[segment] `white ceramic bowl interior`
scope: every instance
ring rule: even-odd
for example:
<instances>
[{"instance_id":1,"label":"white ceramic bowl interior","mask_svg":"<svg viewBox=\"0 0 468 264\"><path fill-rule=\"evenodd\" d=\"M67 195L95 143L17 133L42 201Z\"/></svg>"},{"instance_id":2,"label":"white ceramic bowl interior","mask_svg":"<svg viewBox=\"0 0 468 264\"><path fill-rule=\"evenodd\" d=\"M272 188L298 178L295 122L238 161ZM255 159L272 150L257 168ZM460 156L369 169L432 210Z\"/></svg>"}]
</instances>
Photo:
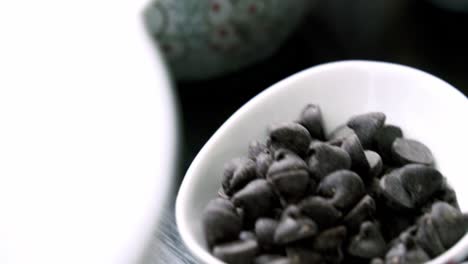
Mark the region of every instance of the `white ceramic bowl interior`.
<instances>
[{"instance_id":1,"label":"white ceramic bowl interior","mask_svg":"<svg viewBox=\"0 0 468 264\"><path fill-rule=\"evenodd\" d=\"M206 249L200 223L201 212L208 201L216 196L220 183L224 163L232 158L247 154L248 143L253 140L266 140L266 125L277 122L295 120L303 106L308 103L318 103L321 107L327 132L346 121L350 116L370 111L381 111L387 114L387 123L395 124L402 127L405 137L418 139L431 148L437 161L437 166L456 190L462 211L468 211L468 193L462 189L468 184L466 169L466 158L468 127L468 101L463 95L447 83L429 74L409 67L388 63L361 61L345 61L326 64L307 69L280 82L256 96L236 112L212 137L206 144L195 159L186 174L178 195L176 206L176 217L179 230L184 241L192 253L204 263L222 263L209 254ZM429 263L433 264L461 260L468 253L468 234L460 242L441 256Z\"/></svg>"}]
</instances>

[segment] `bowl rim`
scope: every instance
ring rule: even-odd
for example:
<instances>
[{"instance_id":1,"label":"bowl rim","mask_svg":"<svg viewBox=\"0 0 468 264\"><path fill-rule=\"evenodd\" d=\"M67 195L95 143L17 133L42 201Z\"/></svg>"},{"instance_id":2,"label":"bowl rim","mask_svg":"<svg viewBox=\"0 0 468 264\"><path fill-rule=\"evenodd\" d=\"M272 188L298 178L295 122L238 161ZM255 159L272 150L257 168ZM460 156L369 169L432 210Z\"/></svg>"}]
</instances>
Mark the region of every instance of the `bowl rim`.
<instances>
[{"instance_id":1,"label":"bowl rim","mask_svg":"<svg viewBox=\"0 0 468 264\"><path fill-rule=\"evenodd\" d=\"M186 209L190 204L190 198L193 184L197 179L194 175L201 162L203 157L213 148L218 140L236 121L242 115L247 112L259 102L270 95L275 93L289 86L289 84L310 75L313 75L339 67L348 67L373 68L377 67L400 71L411 72L424 78L428 78L441 84L430 88L435 89L444 89L453 96L464 97L468 103L468 98L460 91L450 84L440 78L422 70L405 65L389 62L366 60L341 60L316 65L306 68L279 81L268 87L250 99L234 112L216 131L204 145L193 160L186 173L181 184L176 198L175 209L176 224L182 240L191 253L198 259L205 263L222 264L223 262L215 258L195 240L186 221ZM468 257L468 233L453 246L441 255L427 262L427 264L446 263L453 259Z\"/></svg>"}]
</instances>

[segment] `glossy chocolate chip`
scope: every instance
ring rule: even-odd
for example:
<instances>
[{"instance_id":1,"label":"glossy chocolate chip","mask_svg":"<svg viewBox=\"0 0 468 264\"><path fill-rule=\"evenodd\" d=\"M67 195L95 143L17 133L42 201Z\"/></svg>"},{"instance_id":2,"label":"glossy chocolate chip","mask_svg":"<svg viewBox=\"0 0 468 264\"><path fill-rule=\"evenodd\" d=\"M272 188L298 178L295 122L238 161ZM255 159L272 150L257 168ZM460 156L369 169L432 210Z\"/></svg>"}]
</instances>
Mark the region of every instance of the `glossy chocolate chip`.
<instances>
[{"instance_id":1,"label":"glossy chocolate chip","mask_svg":"<svg viewBox=\"0 0 468 264\"><path fill-rule=\"evenodd\" d=\"M254 259L258 251L258 243L254 240L248 240L244 241L240 240L223 244L216 245L213 249L213 255L223 261L229 264L240 264L251 263Z\"/></svg>"},{"instance_id":2,"label":"glossy chocolate chip","mask_svg":"<svg viewBox=\"0 0 468 264\"><path fill-rule=\"evenodd\" d=\"M320 183L317 190L320 195L330 199L331 203L337 208L342 210L346 210L355 205L365 194L365 188L363 183L360 177L355 173L351 171L345 170L341 170L332 173L325 177Z\"/></svg>"},{"instance_id":3,"label":"glossy chocolate chip","mask_svg":"<svg viewBox=\"0 0 468 264\"><path fill-rule=\"evenodd\" d=\"M370 167L369 174L370 177L379 177L382 172L383 168L383 163L381 158L379 154L373 151L369 150L365 150L364 152L368 163Z\"/></svg>"},{"instance_id":4,"label":"glossy chocolate chip","mask_svg":"<svg viewBox=\"0 0 468 264\"><path fill-rule=\"evenodd\" d=\"M258 179L251 182L233 196L232 200L235 205L243 209L245 222L249 225L254 223L255 219L264 216L268 216L276 206L278 203L277 198L271 186L266 180Z\"/></svg>"},{"instance_id":5,"label":"glossy chocolate chip","mask_svg":"<svg viewBox=\"0 0 468 264\"><path fill-rule=\"evenodd\" d=\"M443 180L443 176L435 169L428 166L416 164L408 164L397 170L393 170L390 174L386 175L381 179L380 184L384 195L391 203L391 204L410 209L414 208L427 202L430 197L442 188Z\"/></svg>"},{"instance_id":6,"label":"glossy chocolate chip","mask_svg":"<svg viewBox=\"0 0 468 264\"><path fill-rule=\"evenodd\" d=\"M314 238L311 246L314 251L321 252L333 252L335 249L340 248L346 237L347 231L345 226L337 226L332 228L327 229L321 232Z\"/></svg>"},{"instance_id":7,"label":"glossy chocolate chip","mask_svg":"<svg viewBox=\"0 0 468 264\"><path fill-rule=\"evenodd\" d=\"M400 138L396 138L392 145L392 149L393 159L402 165L407 164L414 163L426 165L434 165L434 159L432 153L429 148L422 143L418 141L410 139Z\"/></svg>"},{"instance_id":8,"label":"glossy chocolate chip","mask_svg":"<svg viewBox=\"0 0 468 264\"><path fill-rule=\"evenodd\" d=\"M371 196L367 195L363 197L345 217L343 222L350 232L350 233L354 233L359 231L362 222L369 219L373 218L376 210L376 205L374 200Z\"/></svg>"},{"instance_id":9,"label":"glossy chocolate chip","mask_svg":"<svg viewBox=\"0 0 468 264\"><path fill-rule=\"evenodd\" d=\"M309 187L310 181L311 181L306 163L298 156L291 152L280 150L275 153L275 160L269 168L266 176L269 181L271 181L282 197L288 201L296 201L304 197Z\"/></svg>"},{"instance_id":10,"label":"glossy chocolate chip","mask_svg":"<svg viewBox=\"0 0 468 264\"><path fill-rule=\"evenodd\" d=\"M258 176L262 178L265 178L269 168L273 162L273 158L271 154L267 153L260 153L256 158L256 171Z\"/></svg>"},{"instance_id":11,"label":"glossy chocolate chip","mask_svg":"<svg viewBox=\"0 0 468 264\"><path fill-rule=\"evenodd\" d=\"M363 177L364 181L368 180L368 172L370 171L370 167L365 154L362 146L357 136L356 135L352 135L346 138L345 138L342 144L342 148L348 153L351 159L351 169Z\"/></svg>"},{"instance_id":12,"label":"glossy chocolate chip","mask_svg":"<svg viewBox=\"0 0 468 264\"><path fill-rule=\"evenodd\" d=\"M330 144L335 145L341 145L342 141L348 137L355 134L354 130L353 130L346 125L341 125L336 128L329 134L327 138Z\"/></svg>"},{"instance_id":13,"label":"glossy chocolate chip","mask_svg":"<svg viewBox=\"0 0 468 264\"><path fill-rule=\"evenodd\" d=\"M267 249L271 248L276 245L275 244L274 239L275 232L277 228L279 223L275 220L270 218L260 218L256 221L255 226L255 233L257 237L258 242L260 246Z\"/></svg>"},{"instance_id":14,"label":"glossy chocolate chip","mask_svg":"<svg viewBox=\"0 0 468 264\"><path fill-rule=\"evenodd\" d=\"M286 250L287 255L291 262L289 263L294 264L324 264L326 263L322 255L309 249L310 248L303 247L293 246L291 247L287 247Z\"/></svg>"},{"instance_id":15,"label":"glossy chocolate chip","mask_svg":"<svg viewBox=\"0 0 468 264\"><path fill-rule=\"evenodd\" d=\"M359 233L352 238L348 247L348 253L354 256L357 256L363 258L374 258L379 257L384 255L386 250L386 243L380 231L375 224L369 221L361 223Z\"/></svg>"},{"instance_id":16,"label":"glossy chocolate chip","mask_svg":"<svg viewBox=\"0 0 468 264\"><path fill-rule=\"evenodd\" d=\"M445 248L449 248L453 246L456 242L468 232L468 217L463 215L459 210L453 207L449 204L444 202L437 202L432 205L430 216L432 220L439 237L442 244Z\"/></svg>"},{"instance_id":17,"label":"glossy chocolate chip","mask_svg":"<svg viewBox=\"0 0 468 264\"><path fill-rule=\"evenodd\" d=\"M319 106L315 104L309 104L305 106L305 107L302 111L299 118L299 123L305 127L309 132L313 139L314 138L322 140L325 139L324 136L323 122L321 110Z\"/></svg>"},{"instance_id":18,"label":"glossy chocolate chip","mask_svg":"<svg viewBox=\"0 0 468 264\"><path fill-rule=\"evenodd\" d=\"M273 149L285 148L291 150L296 153L300 155L306 155L307 151L312 138L307 129L303 126L297 123L279 123L281 124L272 125L269 129L269 135Z\"/></svg>"},{"instance_id":19,"label":"glossy chocolate chip","mask_svg":"<svg viewBox=\"0 0 468 264\"><path fill-rule=\"evenodd\" d=\"M298 218L287 217L282 219L277 228L274 235L274 239L275 243L280 244L285 244L307 238L314 236L317 232L317 226L313 220L304 217Z\"/></svg>"},{"instance_id":20,"label":"glossy chocolate chip","mask_svg":"<svg viewBox=\"0 0 468 264\"><path fill-rule=\"evenodd\" d=\"M347 126L354 130L359 139L364 147L369 148L373 143L376 132L384 125L386 118L385 114L380 112L372 112L370 113L363 114L352 117L347 123Z\"/></svg>"},{"instance_id":21,"label":"glossy chocolate chip","mask_svg":"<svg viewBox=\"0 0 468 264\"><path fill-rule=\"evenodd\" d=\"M440 239L438 232L430 215L431 214L425 214L418 222L418 229L416 233L416 240L430 257L435 257L439 255L445 251L445 249Z\"/></svg>"},{"instance_id":22,"label":"glossy chocolate chip","mask_svg":"<svg viewBox=\"0 0 468 264\"><path fill-rule=\"evenodd\" d=\"M342 148L325 143L319 142L315 142L310 145L309 150L308 166L311 172L316 178L321 179L327 175L335 171L343 169L351 169L351 159L348 153L342 149Z\"/></svg>"},{"instance_id":23,"label":"glossy chocolate chip","mask_svg":"<svg viewBox=\"0 0 468 264\"><path fill-rule=\"evenodd\" d=\"M222 184L224 190L227 195L232 195L236 191L242 188L248 183L257 177L256 170L256 165L254 161L250 159L244 157L242 158L236 158L232 160L225 165L224 170Z\"/></svg>"},{"instance_id":24,"label":"glossy chocolate chip","mask_svg":"<svg viewBox=\"0 0 468 264\"><path fill-rule=\"evenodd\" d=\"M378 130L374 136L374 140L376 149L379 153L383 159L384 163L392 164L394 162L392 156L392 146L394 141L398 138L403 137L403 133L401 129L397 126L391 125L385 125Z\"/></svg>"},{"instance_id":25,"label":"glossy chocolate chip","mask_svg":"<svg viewBox=\"0 0 468 264\"><path fill-rule=\"evenodd\" d=\"M237 238L242 228L242 218L238 215L234 206L230 201L221 198L217 198L210 201L205 208L202 214L202 226L206 240L209 246L222 242L229 241Z\"/></svg>"},{"instance_id":26,"label":"glossy chocolate chip","mask_svg":"<svg viewBox=\"0 0 468 264\"><path fill-rule=\"evenodd\" d=\"M316 222L320 229L326 228L332 226L338 222L342 218L342 213L333 206L330 200L319 196L311 196L302 200L298 205L298 206L303 214L309 217Z\"/></svg>"}]
</instances>

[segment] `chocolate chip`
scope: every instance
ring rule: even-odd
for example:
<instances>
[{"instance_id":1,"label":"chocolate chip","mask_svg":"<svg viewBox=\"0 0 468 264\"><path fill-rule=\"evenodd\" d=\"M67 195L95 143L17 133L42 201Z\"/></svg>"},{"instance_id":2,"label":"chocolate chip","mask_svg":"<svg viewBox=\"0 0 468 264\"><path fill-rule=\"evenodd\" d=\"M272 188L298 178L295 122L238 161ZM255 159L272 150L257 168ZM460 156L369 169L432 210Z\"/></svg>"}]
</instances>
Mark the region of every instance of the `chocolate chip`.
<instances>
[{"instance_id":1,"label":"chocolate chip","mask_svg":"<svg viewBox=\"0 0 468 264\"><path fill-rule=\"evenodd\" d=\"M376 225L370 221L366 221L361 224L360 229L358 234L351 238L350 245L349 243L348 250L349 254L363 258L374 258L379 257L384 255L386 250L386 244L382 235Z\"/></svg>"},{"instance_id":2,"label":"chocolate chip","mask_svg":"<svg viewBox=\"0 0 468 264\"><path fill-rule=\"evenodd\" d=\"M266 176L269 181L271 181L282 197L288 201L297 201L303 197L304 197L308 189L309 182L311 181L306 163L298 156L291 152L283 151L279 150L275 155L275 160L269 168Z\"/></svg>"},{"instance_id":3,"label":"chocolate chip","mask_svg":"<svg viewBox=\"0 0 468 264\"><path fill-rule=\"evenodd\" d=\"M383 169L383 165L382 160L379 154L373 151L369 150L365 150L364 152L368 163L370 167L369 176L372 177L379 177Z\"/></svg>"},{"instance_id":4,"label":"chocolate chip","mask_svg":"<svg viewBox=\"0 0 468 264\"><path fill-rule=\"evenodd\" d=\"M422 143L418 141L414 140L401 138L396 138L392 145L392 149L393 159L402 165L406 164L415 163L426 165L434 165L434 159L432 153L429 148Z\"/></svg>"},{"instance_id":5,"label":"chocolate chip","mask_svg":"<svg viewBox=\"0 0 468 264\"><path fill-rule=\"evenodd\" d=\"M442 244L445 248L449 248L453 246L456 242L468 232L468 217L463 215L460 211L453 207L449 204L444 202L437 202L432 205L430 216L437 232L438 232L440 240Z\"/></svg>"},{"instance_id":6,"label":"chocolate chip","mask_svg":"<svg viewBox=\"0 0 468 264\"><path fill-rule=\"evenodd\" d=\"M354 130L353 130L346 125L342 125L340 126L339 126L330 133L327 138L330 144L335 145L335 144L339 145L347 138L352 135L356 135L355 134Z\"/></svg>"},{"instance_id":7,"label":"chocolate chip","mask_svg":"<svg viewBox=\"0 0 468 264\"><path fill-rule=\"evenodd\" d=\"M364 182L369 179L368 174L370 167L365 154L362 146L357 136L355 135L351 135L344 139L342 144L342 148L348 153L351 159L351 169L363 177Z\"/></svg>"},{"instance_id":8,"label":"chocolate chip","mask_svg":"<svg viewBox=\"0 0 468 264\"><path fill-rule=\"evenodd\" d=\"M251 263L254 259L258 251L258 243L254 240L248 240L244 241L238 240L240 241L236 241L218 245L215 246L213 250L213 255L223 261L229 264L240 264Z\"/></svg>"},{"instance_id":9,"label":"chocolate chip","mask_svg":"<svg viewBox=\"0 0 468 264\"><path fill-rule=\"evenodd\" d=\"M367 195L363 197L345 217L343 221L346 226L350 232L350 233L354 233L358 231L361 225L361 223L374 217L376 209L376 205L374 200L371 196Z\"/></svg>"},{"instance_id":10,"label":"chocolate chip","mask_svg":"<svg viewBox=\"0 0 468 264\"><path fill-rule=\"evenodd\" d=\"M430 257L435 257L439 255L445 251L445 249L441 241L437 230L434 225L433 220L429 214L425 214L418 222L418 229L416 235L416 240Z\"/></svg>"},{"instance_id":11,"label":"chocolate chip","mask_svg":"<svg viewBox=\"0 0 468 264\"><path fill-rule=\"evenodd\" d=\"M275 232L277 228L279 223L275 220L270 218L260 218L256 221L255 226L255 233L257 237L258 242L260 246L267 249L271 248L276 245L275 244L274 239Z\"/></svg>"},{"instance_id":12,"label":"chocolate chip","mask_svg":"<svg viewBox=\"0 0 468 264\"><path fill-rule=\"evenodd\" d=\"M327 229L318 234L313 240L312 245L312 249L318 252L332 252L339 248L340 248L346 237L347 231L345 226L337 226L332 228Z\"/></svg>"},{"instance_id":13,"label":"chocolate chip","mask_svg":"<svg viewBox=\"0 0 468 264\"><path fill-rule=\"evenodd\" d=\"M235 158L225 165L222 183L224 190L227 195L232 195L236 191L242 188L248 183L256 178L257 178L256 165L254 161L250 159L246 158Z\"/></svg>"},{"instance_id":14,"label":"chocolate chip","mask_svg":"<svg viewBox=\"0 0 468 264\"><path fill-rule=\"evenodd\" d=\"M295 219L291 217L287 217L282 219L277 228L274 235L274 239L275 243L281 244L285 244L314 236L317 232L317 226L313 220L304 217Z\"/></svg>"},{"instance_id":15,"label":"chocolate chip","mask_svg":"<svg viewBox=\"0 0 468 264\"><path fill-rule=\"evenodd\" d=\"M434 194L442 188L443 180L443 176L435 169L431 167L417 164L408 164L397 170L393 170L390 174L386 175L381 179L380 183L384 196L390 201L390 205L397 205L397 207L411 209L424 203Z\"/></svg>"},{"instance_id":16,"label":"chocolate chip","mask_svg":"<svg viewBox=\"0 0 468 264\"><path fill-rule=\"evenodd\" d=\"M330 200L324 198L319 196L312 196L306 198L299 203L298 206L303 214L309 217L316 222L320 229L326 228L334 225L342 218L342 213L333 206Z\"/></svg>"},{"instance_id":17,"label":"chocolate chip","mask_svg":"<svg viewBox=\"0 0 468 264\"><path fill-rule=\"evenodd\" d=\"M311 136L305 127L297 123L280 123L282 124L277 124L270 127L269 132L272 147L275 149L284 148L291 150L296 153L300 155L305 155L307 151L312 138Z\"/></svg>"},{"instance_id":18,"label":"chocolate chip","mask_svg":"<svg viewBox=\"0 0 468 264\"><path fill-rule=\"evenodd\" d=\"M330 199L331 203L337 208L343 210L347 210L358 202L365 194L365 188L363 183L360 177L355 173L351 171L345 170L341 170L332 173L327 176L323 179L319 185L317 190L320 195Z\"/></svg>"},{"instance_id":19,"label":"chocolate chip","mask_svg":"<svg viewBox=\"0 0 468 264\"><path fill-rule=\"evenodd\" d=\"M245 219L246 223L249 225L253 224L256 219L263 216L267 216L270 214L277 204L277 198L270 184L266 180L258 179L251 182L246 186L235 194L232 199L234 205L241 207L244 211Z\"/></svg>"},{"instance_id":20,"label":"chocolate chip","mask_svg":"<svg viewBox=\"0 0 468 264\"><path fill-rule=\"evenodd\" d=\"M378 112L365 113L367 114L358 115L353 117L347 122L347 126L354 130L360 141L364 147L369 148L372 144L374 140L374 137L377 131L384 125L386 118L385 114Z\"/></svg>"},{"instance_id":21,"label":"chocolate chip","mask_svg":"<svg viewBox=\"0 0 468 264\"><path fill-rule=\"evenodd\" d=\"M338 170L351 168L351 159L348 153L339 147L330 145L330 144L318 142L313 142L309 148L309 152L308 165L311 172L316 178L321 179L330 173Z\"/></svg>"},{"instance_id":22,"label":"chocolate chip","mask_svg":"<svg viewBox=\"0 0 468 264\"><path fill-rule=\"evenodd\" d=\"M289 263L294 264L324 264L326 263L323 257L319 254L307 248L301 247L295 246L297 247L291 246L293 247L287 247L286 249L287 255L291 262Z\"/></svg>"},{"instance_id":23,"label":"chocolate chip","mask_svg":"<svg viewBox=\"0 0 468 264\"><path fill-rule=\"evenodd\" d=\"M385 125L378 130L374 136L374 140L376 149L379 153L383 159L384 163L391 164L393 163L392 152L392 146L394 141L398 138L403 137L403 133L400 127L392 125Z\"/></svg>"},{"instance_id":24,"label":"chocolate chip","mask_svg":"<svg viewBox=\"0 0 468 264\"><path fill-rule=\"evenodd\" d=\"M271 154L264 153L260 153L256 158L256 171L258 176L262 178L265 178L267 173L270 166L273 162L273 158Z\"/></svg>"},{"instance_id":25,"label":"chocolate chip","mask_svg":"<svg viewBox=\"0 0 468 264\"><path fill-rule=\"evenodd\" d=\"M320 140L324 139L324 133L322 115L321 110L319 106L315 104L308 104L302 111L300 115L299 122L302 125L307 129L312 137Z\"/></svg>"},{"instance_id":26,"label":"chocolate chip","mask_svg":"<svg viewBox=\"0 0 468 264\"><path fill-rule=\"evenodd\" d=\"M205 237L209 246L211 246L217 243L229 241L237 238L242 228L242 218L238 215L234 206L230 201L221 198L217 198L210 201L205 208L202 215L202 224Z\"/></svg>"}]
</instances>

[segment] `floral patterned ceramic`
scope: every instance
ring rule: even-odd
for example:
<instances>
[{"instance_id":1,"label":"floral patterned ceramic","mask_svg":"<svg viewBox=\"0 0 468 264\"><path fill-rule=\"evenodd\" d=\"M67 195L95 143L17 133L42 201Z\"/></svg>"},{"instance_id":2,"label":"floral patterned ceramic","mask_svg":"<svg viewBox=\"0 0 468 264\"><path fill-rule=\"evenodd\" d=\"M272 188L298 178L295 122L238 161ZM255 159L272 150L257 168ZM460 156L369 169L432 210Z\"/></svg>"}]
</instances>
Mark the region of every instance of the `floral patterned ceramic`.
<instances>
[{"instance_id":1,"label":"floral patterned ceramic","mask_svg":"<svg viewBox=\"0 0 468 264\"><path fill-rule=\"evenodd\" d=\"M278 48L307 12L313 0L154 0L145 10L145 21L150 32L154 37L165 54L171 69L177 79L188 80L196 80L208 78L234 71L269 56Z\"/></svg>"}]
</instances>

